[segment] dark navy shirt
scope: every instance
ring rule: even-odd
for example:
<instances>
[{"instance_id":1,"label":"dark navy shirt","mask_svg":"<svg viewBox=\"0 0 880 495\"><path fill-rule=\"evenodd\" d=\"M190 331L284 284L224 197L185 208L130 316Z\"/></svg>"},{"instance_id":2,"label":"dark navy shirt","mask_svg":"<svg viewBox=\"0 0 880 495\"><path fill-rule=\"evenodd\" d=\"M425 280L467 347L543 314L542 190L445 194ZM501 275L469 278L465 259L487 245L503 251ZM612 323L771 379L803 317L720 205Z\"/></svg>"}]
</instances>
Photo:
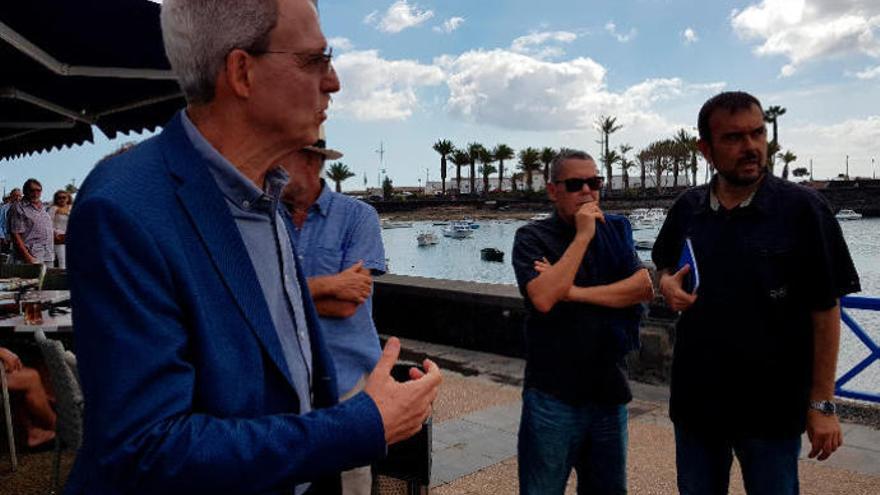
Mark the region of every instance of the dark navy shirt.
<instances>
[{"instance_id":1,"label":"dark navy shirt","mask_svg":"<svg viewBox=\"0 0 880 495\"><path fill-rule=\"evenodd\" d=\"M558 302L547 314L536 311L528 297L526 287L538 274L534 269L534 261L546 257L552 264L558 261L574 239L577 230L554 213L547 219L530 223L518 229L514 241L512 261L519 288L525 299L528 312L526 324L526 363L525 387L537 389L570 403L624 404L632 398L627 381L624 354L638 346L638 326L641 313L641 304L627 309L613 309L584 303ZM596 231L575 277L574 284L583 287L610 284L627 278L643 267L633 247L631 227L625 216L605 215L606 223L597 223Z\"/></svg>"},{"instance_id":2,"label":"dark navy shirt","mask_svg":"<svg viewBox=\"0 0 880 495\"><path fill-rule=\"evenodd\" d=\"M670 412L673 420L687 427L736 435L771 437L796 435L804 430L812 380L813 334L811 311L831 309L839 296L860 290L859 281L840 228L827 202L816 191L767 175L748 204L728 210L713 201L708 184L685 192L670 210L652 251L658 270L675 268L686 238L690 237L701 279L695 304L682 314L677 325L672 374Z\"/></svg>"}]
</instances>

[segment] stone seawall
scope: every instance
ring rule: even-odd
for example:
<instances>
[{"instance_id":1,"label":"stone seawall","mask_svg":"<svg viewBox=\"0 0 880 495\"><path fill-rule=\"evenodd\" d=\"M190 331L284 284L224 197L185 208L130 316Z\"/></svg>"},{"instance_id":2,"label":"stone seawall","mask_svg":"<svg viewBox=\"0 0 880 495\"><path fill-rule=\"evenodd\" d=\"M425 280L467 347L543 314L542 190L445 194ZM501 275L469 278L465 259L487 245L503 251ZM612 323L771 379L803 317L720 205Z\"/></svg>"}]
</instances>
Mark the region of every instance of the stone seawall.
<instances>
[{"instance_id":1,"label":"stone seawall","mask_svg":"<svg viewBox=\"0 0 880 495\"><path fill-rule=\"evenodd\" d=\"M524 325L526 314L522 297L515 286L446 280L386 274L376 279L373 303L374 318L380 333L513 357L524 357ZM668 383L671 363L674 322L672 316L656 299L641 327L641 349L630 354L628 360L631 378L652 383Z\"/></svg>"}]
</instances>

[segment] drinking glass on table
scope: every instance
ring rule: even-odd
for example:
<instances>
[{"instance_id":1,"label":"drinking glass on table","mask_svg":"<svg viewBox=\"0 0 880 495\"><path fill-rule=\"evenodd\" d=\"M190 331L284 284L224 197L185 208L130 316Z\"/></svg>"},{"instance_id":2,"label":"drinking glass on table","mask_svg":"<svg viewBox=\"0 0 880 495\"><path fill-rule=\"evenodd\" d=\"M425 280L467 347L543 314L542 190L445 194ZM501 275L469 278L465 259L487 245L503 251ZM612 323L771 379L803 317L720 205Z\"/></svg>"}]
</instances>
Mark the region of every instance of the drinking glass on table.
<instances>
[{"instance_id":1,"label":"drinking glass on table","mask_svg":"<svg viewBox=\"0 0 880 495\"><path fill-rule=\"evenodd\" d=\"M22 295L21 302L21 310L24 316L25 325L40 325L43 323L42 312L42 291L30 291Z\"/></svg>"}]
</instances>

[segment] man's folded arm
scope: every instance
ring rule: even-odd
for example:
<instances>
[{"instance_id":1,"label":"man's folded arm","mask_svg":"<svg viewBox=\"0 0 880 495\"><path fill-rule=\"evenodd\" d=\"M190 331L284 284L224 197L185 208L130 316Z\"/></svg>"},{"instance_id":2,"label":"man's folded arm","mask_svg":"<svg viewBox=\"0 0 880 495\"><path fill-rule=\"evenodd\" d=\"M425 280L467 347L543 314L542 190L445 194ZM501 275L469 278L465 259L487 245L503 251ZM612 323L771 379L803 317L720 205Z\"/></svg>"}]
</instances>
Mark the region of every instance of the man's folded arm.
<instances>
[{"instance_id":1,"label":"man's folded arm","mask_svg":"<svg viewBox=\"0 0 880 495\"><path fill-rule=\"evenodd\" d=\"M654 295L652 282L648 270L643 268L626 278L610 284L586 287L572 286L567 296L570 301L586 303L613 308L625 308L643 302L650 301Z\"/></svg>"},{"instance_id":2,"label":"man's folded arm","mask_svg":"<svg viewBox=\"0 0 880 495\"><path fill-rule=\"evenodd\" d=\"M198 350L186 325L196 312L186 312L175 278L157 239L146 231L144 226L114 202L91 197L82 201L73 212L68 239L71 256L70 275L79 366L86 400L86 443L83 447L98 458L99 472L93 474L117 487L128 487L137 492L150 492L150 488L171 487L221 493L258 493L310 480L372 461L386 451L382 419L373 401L363 393L343 404L304 415L282 414L248 418L204 414L194 411L196 381L219 378L197 372L194 365ZM219 377L233 381L249 379L232 375Z\"/></svg>"}]
</instances>

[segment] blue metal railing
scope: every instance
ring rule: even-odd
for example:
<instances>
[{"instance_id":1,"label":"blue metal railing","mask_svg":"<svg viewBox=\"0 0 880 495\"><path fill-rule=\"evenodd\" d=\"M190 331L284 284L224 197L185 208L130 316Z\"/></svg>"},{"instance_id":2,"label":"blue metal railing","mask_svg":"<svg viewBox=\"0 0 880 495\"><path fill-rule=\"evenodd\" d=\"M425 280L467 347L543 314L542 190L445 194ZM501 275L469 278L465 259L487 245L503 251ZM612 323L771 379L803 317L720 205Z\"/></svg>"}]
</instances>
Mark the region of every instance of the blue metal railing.
<instances>
[{"instance_id":1,"label":"blue metal railing","mask_svg":"<svg viewBox=\"0 0 880 495\"><path fill-rule=\"evenodd\" d=\"M837 380L835 384L835 394L840 397L880 403L880 394L877 393L849 390L842 387L876 361L880 361L880 346L874 342L864 329L846 312L844 308L880 311L880 298L874 298L849 296L841 298L841 319L868 349L870 354Z\"/></svg>"}]
</instances>

